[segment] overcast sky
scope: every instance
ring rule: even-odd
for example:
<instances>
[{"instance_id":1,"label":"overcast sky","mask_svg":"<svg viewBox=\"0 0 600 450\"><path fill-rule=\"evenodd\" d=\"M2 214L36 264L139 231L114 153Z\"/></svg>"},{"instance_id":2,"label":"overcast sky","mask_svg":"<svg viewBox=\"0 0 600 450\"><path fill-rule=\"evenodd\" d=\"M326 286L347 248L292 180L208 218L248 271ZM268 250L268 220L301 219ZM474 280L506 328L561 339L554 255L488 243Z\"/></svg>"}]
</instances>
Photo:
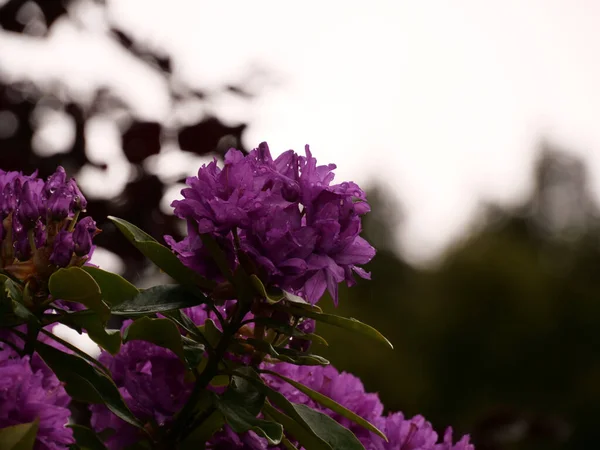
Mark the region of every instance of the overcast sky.
<instances>
[{"instance_id":1,"label":"overcast sky","mask_svg":"<svg viewBox=\"0 0 600 450\"><path fill-rule=\"evenodd\" d=\"M481 198L512 202L526 194L536 144L544 136L585 156L594 172L594 189L600 193L600 36L600 2L564 0L491 1L471 0L437 1L305 2L202 2L183 0L166 2L150 0L109 0L110 19L174 56L175 74L187 83L203 88L239 81L254 67L263 67L269 74L254 103L223 97L209 106L230 121L250 120L245 145L251 148L266 139L276 154L291 148L301 151L307 142L320 162L337 162L339 179L352 179L364 184L374 179L386 183L405 205L407 221L401 232L402 246L413 261L425 261L434 256L465 228ZM161 80L146 73L144 68L101 36L105 25L97 9L81 7L77 16L94 30L84 32L65 22L57 25L47 46L20 42L0 32L0 66L14 75L27 74L39 80L62 79L75 91L84 94L102 82L123 95L140 116L168 121L168 98ZM113 157L111 176L118 178L123 166ZM100 145L109 156L116 143ZM44 54L45 58L34 63L30 53ZM181 6L176 15L172 3Z\"/></svg>"}]
</instances>

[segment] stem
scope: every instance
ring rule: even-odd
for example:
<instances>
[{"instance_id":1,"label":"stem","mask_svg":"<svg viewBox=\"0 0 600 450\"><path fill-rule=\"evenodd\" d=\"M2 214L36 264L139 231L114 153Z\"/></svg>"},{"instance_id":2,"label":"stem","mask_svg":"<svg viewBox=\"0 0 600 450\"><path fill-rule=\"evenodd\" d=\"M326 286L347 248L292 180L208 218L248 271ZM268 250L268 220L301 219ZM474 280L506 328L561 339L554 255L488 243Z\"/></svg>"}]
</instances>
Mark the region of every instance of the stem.
<instances>
[{"instance_id":1,"label":"stem","mask_svg":"<svg viewBox=\"0 0 600 450\"><path fill-rule=\"evenodd\" d=\"M32 253L34 253L37 249L35 244L34 229L29 229L28 232L28 239L29 243Z\"/></svg>"},{"instance_id":2,"label":"stem","mask_svg":"<svg viewBox=\"0 0 600 450\"><path fill-rule=\"evenodd\" d=\"M28 355L32 355L35 350L35 344L37 340L37 337L40 331L40 328L30 323L27 326L27 335L25 341L24 350L24 354Z\"/></svg>"},{"instance_id":3,"label":"stem","mask_svg":"<svg viewBox=\"0 0 600 450\"><path fill-rule=\"evenodd\" d=\"M171 432L167 435L167 439L177 437L185 438L189 434L191 426L201 420L205 420L206 410L188 426L187 423L192 416L197 403L210 382L218 373L219 364L223 358L231 342L232 338L238 330L243 318L250 309L249 305L241 303L239 300L233 317L228 325L223 328L223 333L214 351L209 353L209 360L204 370L197 378L194 388L188 400L180 412Z\"/></svg>"},{"instance_id":4,"label":"stem","mask_svg":"<svg viewBox=\"0 0 600 450\"><path fill-rule=\"evenodd\" d=\"M71 220L67 229L68 232L72 232L73 231L79 215L80 215L80 211L78 210L77 210L74 215L74 216Z\"/></svg>"}]
</instances>

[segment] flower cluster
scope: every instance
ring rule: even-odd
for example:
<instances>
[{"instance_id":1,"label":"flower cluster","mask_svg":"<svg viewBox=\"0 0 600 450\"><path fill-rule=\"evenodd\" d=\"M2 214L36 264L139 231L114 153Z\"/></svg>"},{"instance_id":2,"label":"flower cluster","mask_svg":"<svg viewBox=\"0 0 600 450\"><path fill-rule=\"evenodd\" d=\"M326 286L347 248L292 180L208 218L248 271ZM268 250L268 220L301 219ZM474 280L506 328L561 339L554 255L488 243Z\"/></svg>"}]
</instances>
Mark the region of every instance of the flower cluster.
<instances>
[{"instance_id":1,"label":"flower cluster","mask_svg":"<svg viewBox=\"0 0 600 450\"><path fill-rule=\"evenodd\" d=\"M362 215L369 211L365 193L353 182L332 185L334 164L319 166L306 145L306 156L300 156L290 149L274 160L266 143L262 143L247 156L232 148L226 155L223 169L218 167L216 160L200 168L197 176L186 179L189 187L181 191L184 199L173 202L176 215L187 222L188 236L179 243L169 236L164 237L184 264L207 276L214 276L213 263L201 239L202 234L211 234L226 251L233 265L240 264L240 254L250 258L264 282L301 295L314 305L327 289L337 303L338 283L345 281L350 285L355 284L353 273L367 279L370 275L358 266L372 260L375 249L360 236Z\"/></svg>"},{"instance_id":2,"label":"flower cluster","mask_svg":"<svg viewBox=\"0 0 600 450\"><path fill-rule=\"evenodd\" d=\"M437 443L438 435L421 415L408 420L400 413L382 416L384 408L377 394L365 392L362 382L354 375L338 371L332 366L300 366L284 363L263 365L263 367L295 380L329 397L379 427L388 437L388 442L317 403L295 388L276 376L264 376L268 385L282 394L291 402L303 404L329 415L354 433L368 450L473 450L468 437L464 437L457 443L453 445L451 428L446 433L442 443ZM144 341L133 341L124 345L120 353L114 357L104 352L99 358L111 371L114 379L128 405L140 420L161 425L168 423L185 402L191 391L192 383L186 379L184 366L173 352ZM139 437L139 431L110 413L105 406L93 405L92 409L92 426L99 432L109 428L115 430L107 442L110 449L118 449L135 442ZM227 427L213 436L206 448L219 449L267 450L267 441L251 432L240 435L234 433ZM201 306L187 312L200 325L209 316Z\"/></svg>"},{"instance_id":3,"label":"flower cluster","mask_svg":"<svg viewBox=\"0 0 600 450\"><path fill-rule=\"evenodd\" d=\"M21 357L12 349L5 344L0 344L4 346L0 351L0 428L29 423L39 419L39 426L36 441L35 450L54 450L63 449L74 442L71 428L66 428L70 415L68 407L70 398L57 378L39 358Z\"/></svg>"},{"instance_id":4,"label":"flower cluster","mask_svg":"<svg viewBox=\"0 0 600 450\"><path fill-rule=\"evenodd\" d=\"M74 179L68 179L63 168L59 167L46 181L37 177L37 173L28 176L18 172L7 172L0 170L0 267L22 280L48 275L55 267L65 267L72 264L82 265L89 258L93 249L92 238L98 231L95 223L90 216L77 221L80 212L85 210L87 202L78 187Z\"/></svg>"}]
</instances>

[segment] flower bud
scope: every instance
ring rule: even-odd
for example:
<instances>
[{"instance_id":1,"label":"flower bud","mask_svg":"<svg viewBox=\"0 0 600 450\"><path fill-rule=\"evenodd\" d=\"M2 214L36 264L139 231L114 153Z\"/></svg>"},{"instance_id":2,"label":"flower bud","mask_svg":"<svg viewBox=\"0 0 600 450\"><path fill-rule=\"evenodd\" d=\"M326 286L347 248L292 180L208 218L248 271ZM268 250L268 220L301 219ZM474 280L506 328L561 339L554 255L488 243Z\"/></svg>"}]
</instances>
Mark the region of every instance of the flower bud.
<instances>
[{"instance_id":1,"label":"flower bud","mask_svg":"<svg viewBox=\"0 0 600 450\"><path fill-rule=\"evenodd\" d=\"M86 209L87 205L87 201L85 197L84 197L76 183L75 179L71 178L68 182L67 185L72 195L71 208L74 210L78 210L82 211Z\"/></svg>"},{"instance_id":2,"label":"flower bud","mask_svg":"<svg viewBox=\"0 0 600 450\"><path fill-rule=\"evenodd\" d=\"M17 200L15 193L14 187L10 184L5 184L0 201L0 217L3 218L7 217L16 208Z\"/></svg>"},{"instance_id":3,"label":"flower bud","mask_svg":"<svg viewBox=\"0 0 600 450\"><path fill-rule=\"evenodd\" d=\"M92 218L88 216L79 221L75 227L73 234L74 250L77 256L85 256L91 251L93 235L97 232L96 223Z\"/></svg>"},{"instance_id":4,"label":"flower bud","mask_svg":"<svg viewBox=\"0 0 600 450\"><path fill-rule=\"evenodd\" d=\"M66 173L63 167L59 166L54 174L48 177L43 189L45 194L47 198L50 198L55 191L60 187L65 185L66 179Z\"/></svg>"},{"instance_id":5,"label":"flower bud","mask_svg":"<svg viewBox=\"0 0 600 450\"><path fill-rule=\"evenodd\" d=\"M60 267L64 267L68 266L72 257L74 249L73 234L62 229L58 234L55 239L52 253L50 257L50 261L54 264Z\"/></svg>"},{"instance_id":6,"label":"flower bud","mask_svg":"<svg viewBox=\"0 0 600 450\"><path fill-rule=\"evenodd\" d=\"M37 220L40 216L39 211L40 210L38 196L33 192L30 181L26 181L24 184L19 198L18 215L20 221L23 226L28 229L33 228Z\"/></svg>"},{"instance_id":7,"label":"flower bud","mask_svg":"<svg viewBox=\"0 0 600 450\"><path fill-rule=\"evenodd\" d=\"M70 206L73 198L69 190L65 187L62 186L57 189L51 195L47 203L47 208L50 218L54 221L60 222L68 216L70 210Z\"/></svg>"}]
</instances>

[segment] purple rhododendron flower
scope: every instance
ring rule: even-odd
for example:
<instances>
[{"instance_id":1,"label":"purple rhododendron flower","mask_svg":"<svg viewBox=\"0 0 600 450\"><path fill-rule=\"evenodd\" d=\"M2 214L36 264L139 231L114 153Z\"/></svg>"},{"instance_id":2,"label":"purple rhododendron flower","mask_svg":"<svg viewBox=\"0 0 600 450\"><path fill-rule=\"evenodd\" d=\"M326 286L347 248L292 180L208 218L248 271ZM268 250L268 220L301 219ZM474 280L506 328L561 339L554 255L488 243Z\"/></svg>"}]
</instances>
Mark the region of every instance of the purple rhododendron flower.
<instances>
[{"instance_id":1,"label":"purple rhododendron flower","mask_svg":"<svg viewBox=\"0 0 600 450\"><path fill-rule=\"evenodd\" d=\"M70 263L74 250L73 234L64 230L61 230L56 237L54 242L52 255L51 253L50 258L50 262L60 267L66 267Z\"/></svg>"},{"instance_id":2,"label":"purple rhododendron flower","mask_svg":"<svg viewBox=\"0 0 600 450\"><path fill-rule=\"evenodd\" d=\"M159 425L163 425L169 421L183 405L191 392L192 384L185 380L185 369L183 363L170 350L159 347L146 341L132 341L122 346L121 352L113 357L107 353L102 353L99 360L107 366L125 401L136 417L145 422L155 422ZM110 412L104 405L94 405L91 407L92 415L91 425L98 431L111 427L116 432L105 442L110 449L120 449L137 442L142 436L140 430L123 421Z\"/></svg>"},{"instance_id":3,"label":"purple rhododendron flower","mask_svg":"<svg viewBox=\"0 0 600 450\"><path fill-rule=\"evenodd\" d=\"M444 434L443 443L437 445L432 448L435 450L475 450L474 445L470 443L470 437L467 435L463 436L456 444L453 444L453 430L449 426Z\"/></svg>"},{"instance_id":4,"label":"purple rhododendron flower","mask_svg":"<svg viewBox=\"0 0 600 450\"><path fill-rule=\"evenodd\" d=\"M359 378L349 373L339 371L332 366L298 366L286 363L282 363L274 365L269 365L269 369L295 380L328 397L370 422L374 423L380 418L384 408L377 394L365 392L363 384ZM285 396L289 401L306 405L330 416L347 428L351 430L364 445L371 442L371 433L353 422L314 401L291 385L275 376L264 376L267 384Z\"/></svg>"},{"instance_id":5,"label":"purple rhododendron flower","mask_svg":"<svg viewBox=\"0 0 600 450\"><path fill-rule=\"evenodd\" d=\"M137 417L144 422L151 422L162 426L169 423L173 417L185 403L194 385L185 378L185 366L172 351L155 345L146 341L132 341L123 345L119 353L114 356L102 351L99 359L110 371L115 382L128 406ZM92 414L91 423L96 432L111 428L116 432L105 442L110 449L120 449L137 442L143 437L138 429L118 418L103 405L94 405L90 407ZM198 325L203 324L209 316L202 306L182 310ZM132 320L123 322L122 330L129 326Z\"/></svg>"},{"instance_id":6,"label":"purple rhododendron flower","mask_svg":"<svg viewBox=\"0 0 600 450\"><path fill-rule=\"evenodd\" d=\"M0 344L4 346L0 351L0 428L32 422L39 418L39 426L34 450L54 450L65 449L70 444L74 443L71 428L66 428L70 415L68 407L70 399L63 387L56 377L49 369L43 370L30 363L30 357L21 358L16 352L4 344Z\"/></svg>"},{"instance_id":7,"label":"purple rhododendron flower","mask_svg":"<svg viewBox=\"0 0 600 450\"><path fill-rule=\"evenodd\" d=\"M83 265L90 257L93 249L92 238L98 231L93 220L87 216L75 223L87 202L73 179L68 179L63 168L59 167L46 181L37 177L37 173L28 176L21 173L0 171L0 267L23 281L42 273L47 276L53 272L47 268L49 262L59 267L65 267L70 264ZM72 259L75 254L78 258Z\"/></svg>"},{"instance_id":8,"label":"purple rhododendron flower","mask_svg":"<svg viewBox=\"0 0 600 450\"><path fill-rule=\"evenodd\" d=\"M395 450L399 449L408 450L434 450L438 437L431 424L423 417L418 415L410 419L405 419L404 415L400 412L396 412L385 417L376 422L388 438L388 443L376 436L372 436L372 441L368 446L369 450Z\"/></svg>"},{"instance_id":9,"label":"purple rhododendron flower","mask_svg":"<svg viewBox=\"0 0 600 450\"><path fill-rule=\"evenodd\" d=\"M361 216L370 210L364 192L354 183L346 182L332 186L334 165L319 166L306 145L306 156L300 156L291 150L284 153L274 160L265 142L247 156L232 148L226 155L223 168L218 167L216 160L200 168L197 176L187 179L188 188L182 190L183 200L173 201L175 214L187 222L188 236L178 244L170 235L164 238L186 266L206 275L214 265L200 238L200 234L210 234L215 237L230 258L232 268L239 263L234 252L235 245L255 262L264 281L303 296L311 303L316 303L327 289L337 303L339 282L346 281L349 286L355 283L354 274L369 279L369 274L359 267L373 259L376 250L359 235L361 231Z\"/></svg>"},{"instance_id":10,"label":"purple rhododendron flower","mask_svg":"<svg viewBox=\"0 0 600 450\"><path fill-rule=\"evenodd\" d=\"M446 433L443 443L436 444L437 436L430 423L420 416L405 420L401 412L382 417L383 406L377 394L365 392L363 384L358 377L348 373L340 372L331 366L298 366L286 363L272 364L263 363L262 367L289 377L334 400L380 428L390 438L388 442L314 401L294 387L276 376L264 375L265 382L292 402L306 405L330 416L352 431L368 450L474 450L466 436L453 446L451 428ZM132 341L123 345L120 353L115 356L103 352L100 359L109 369L127 404L140 420L167 426L186 401L192 389L192 383L185 379L185 367L174 353L145 341ZM105 443L111 449L120 449L140 440L139 430L118 418L102 405L92 405L92 427L98 432L111 428L114 432ZM268 447L266 440L252 432L236 434L227 425L207 442L207 448L214 449L262 450L267 448L284 449L284 445ZM204 323L207 318L212 316L201 306L183 310L198 325ZM307 323L305 331L310 331L311 324Z\"/></svg>"}]
</instances>

